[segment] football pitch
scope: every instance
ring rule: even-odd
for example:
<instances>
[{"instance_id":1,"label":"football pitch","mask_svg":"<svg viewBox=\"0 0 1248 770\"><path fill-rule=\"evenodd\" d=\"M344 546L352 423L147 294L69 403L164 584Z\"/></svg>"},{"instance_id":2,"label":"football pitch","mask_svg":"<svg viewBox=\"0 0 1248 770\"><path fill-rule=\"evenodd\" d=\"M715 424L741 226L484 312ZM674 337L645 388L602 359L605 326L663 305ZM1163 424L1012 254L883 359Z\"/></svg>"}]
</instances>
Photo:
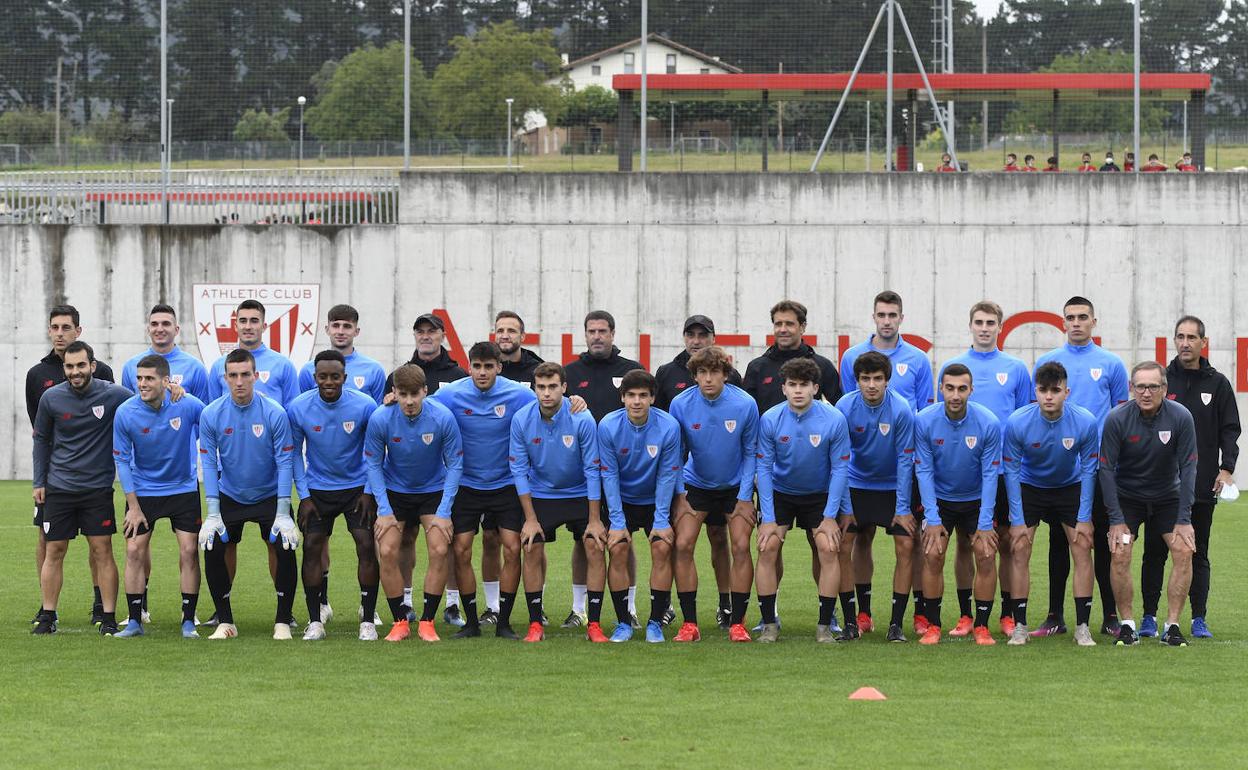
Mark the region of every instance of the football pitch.
<instances>
[{"instance_id":1,"label":"football pitch","mask_svg":"<svg viewBox=\"0 0 1248 770\"><path fill-rule=\"evenodd\" d=\"M52 637L32 637L27 623L37 606L29 482L1 482L4 557L0 562L0 641L5 662L0 680L0 766L169 767L364 766L676 766L916 765L1055 766L1242 766L1248 651L1248 502L1218 505L1212 539L1213 584L1209 620L1217 639L1191 641L1186 649L1167 648L1148 638L1135 648L1115 648L1101 635L1095 649L1077 648L1068 634L1013 647L978 648L968 640L949 640L933 648L885 644L878 621L887 620L892 548L880 538L876 546L875 632L847 645L817 645L813 640L817 603L804 537L790 537L780 598L781 642L732 646L714 625L715 592L705 541L699 546L701 642L693 645L631 643L592 645L579 633L557 628L570 605L567 532L550 548L546 608L553 622L545 644L527 645L492 638L454 642L440 621L441 644L358 642L354 553L345 531L333 538L330 596L336 615L323 642L271 640L274 598L259 537L250 525L241 548L233 602L241 636L225 642L180 639L175 540L163 522L153 537L152 621L142 639L101 638L88 621L91 597L84 540L71 542L60 609L60 632ZM1037 536L1029 620L1038 625L1047 604L1046 531ZM648 613L648 554L638 541L639 613ZM848 701L846 696L863 685L881 690L887 702ZM957 617L950 557L944 615ZM201 587L200 618L213 613L206 585ZM526 619L522 595L512 623L522 631ZM300 587L295 617L307 620ZM120 565L125 545L118 535L113 545ZM757 605L752 600L747 625L757 622ZM608 631L615 620L609 605L603 612ZM425 572L422 540L416 575Z\"/></svg>"}]
</instances>

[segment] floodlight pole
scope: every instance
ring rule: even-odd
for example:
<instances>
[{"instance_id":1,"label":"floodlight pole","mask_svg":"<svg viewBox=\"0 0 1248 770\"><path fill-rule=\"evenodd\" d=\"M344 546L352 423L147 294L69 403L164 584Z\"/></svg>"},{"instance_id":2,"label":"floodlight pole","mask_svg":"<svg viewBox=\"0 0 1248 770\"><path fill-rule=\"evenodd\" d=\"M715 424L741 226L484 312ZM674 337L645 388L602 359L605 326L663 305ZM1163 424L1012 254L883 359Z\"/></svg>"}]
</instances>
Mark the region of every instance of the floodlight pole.
<instances>
[{"instance_id":1,"label":"floodlight pole","mask_svg":"<svg viewBox=\"0 0 1248 770\"><path fill-rule=\"evenodd\" d=\"M945 60L944 73L954 73L954 43L953 39L954 19L954 0L946 0L946 22L947 26ZM950 144L957 144L953 133L955 129L954 110L954 103L952 99L947 104L946 112L948 128L950 133L949 139Z\"/></svg>"},{"instance_id":2,"label":"floodlight pole","mask_svg":"<svg viewBox=\"0 0 1248 770\"><path fill-rule=\"evenodd\" d=\"M641 7L641 81L640 104L640 171L644 173L647 169L647 141L648 75L647 56L648 44L648 0L642 0Z\"/></svg>"},{"instance_id":3,"label":"floodlight pole","mask_svg":"<svg viewBox=\"0 0 1248 770\"><path fill-rule=\"evenodd\" d=\"M894 29L895 9L893 0L884 0L888 10L886 41L886 87L885 110L885 132L886 136L885 155L886 159L885 166L887 172L895 171L895 165L893 159L893 95L894 69Z\"/></svg>"},{"instance_id":4,"label":"floodlight pole","mask_svg":"<svg viewBox=\"0 0 1248 770\"><path fill-rule=\"evenodd\" d=\"M1139 174L1141 165L1140 144L1141 100L1140 49L1140 12L1141 0L1136 0L1133 4L1133 41L1134 45L1133 66L1133 150L1135 161L1133 165L1133 171Z\"/></svg>"},{"instance_id":5,"label":"floodlight pole","mask_svg":"<svg viewBox=\"0 0 1248 770\"><path fill-rule=\"evenodd\" d=\"M167 0L161 0L160 11L160 48L161 52L160 69L160 124L162 201L165 210L164 223L169 225L168 191L170 170L170 148L168 144L169 126L167 100L168 96L167 67L168 50L167 31Z\"/></svg>"},{"instance_id":6,"label":"floodlight pole","mask_svg":"<svg viewBox=\"0 0 1248 770\"><path fill-rule=\"evenodd\" d=\"M404 0L404 37L403 96L404 110L403 121L403 152L404 156L403 165L404 170L410 170L411 164L410 139L411 135L411 0Z\"/></svg>"}]
</instances>

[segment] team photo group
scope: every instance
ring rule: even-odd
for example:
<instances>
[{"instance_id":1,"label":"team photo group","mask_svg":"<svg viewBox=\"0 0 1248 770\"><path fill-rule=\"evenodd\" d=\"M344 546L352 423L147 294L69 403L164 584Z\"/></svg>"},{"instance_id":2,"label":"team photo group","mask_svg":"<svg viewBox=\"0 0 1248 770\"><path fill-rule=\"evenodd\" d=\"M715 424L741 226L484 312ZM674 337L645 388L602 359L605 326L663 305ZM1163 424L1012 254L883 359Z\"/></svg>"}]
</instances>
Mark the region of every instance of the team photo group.
<instances>
[{"instance_id":1,"label":"team photo group","mask_svg":"<svg viewBox=\"0 0 1248 770\"><path fill-rule=\"evenodd\" d=\"M412 359L393 370L355 350L361 314L348 304L331 307L323 330L329 345L301 368L266 344L266 308L255 299L238 303L231 319L238 346L207 367L180 347L177 309L158 303L145 318L150 347L115 373L94 355L77 309L63 304L48 311L51 352L27 373L26 400L33 431L33 491L41 604L31 623L34 635L54 635L69 543L83 535L95 590L90 622L105 636L139 638L149 630L148 578L174 564L152 563L151 536L165 518L177 541L182 636L238 637L232 604L239 542L255 530L265 543L275 599L273 639L292 640L300 585L306 610L302 639L322 640L335 613L329 602L330 540L336 527L354 542L360 640L440 642L439 627L457 641L483 635L540 643L548 632L546 581L549 558L571 558L571 608L561 625L594 642L695 642L700 639L698 546L705 532L717 597L713 622L734 642L777 642L783 631L778 601L788 537L800 529L811 557L813 592L805 575L788 575L786 602L818 607L815 642L850 643L876 633L890 642L932 645L957 636L984 646L1067 634L1076 645L1133 645L1148 636L1174 647L1213 635L1207 613L1210 585L1209 542L1217 500L1232 497L1240 425L1232 384L1208 363L1205 323L1191 314L1175 319L1172 361L1128 363L1096 344L1094 303L1075 295L1062 308L1065 342L1029 365L999 349L1003 309L989 300L952 311L967 318L969 349L938 365L902 336L903 298L883 290L869 306L875 333L832 361L806 342L807 307L786 299L769 310L774 343L740 371L716 339L713 319L693 314L683 325L684 351L653 373L619 353L612 314L596 309L583 318L584 352L563 366L527 350L522 316L503 310L460 365L447 350L444 317L431 313L416 318ZM873 548L880 533L892 539L894 563L888 607L873 607ZM1029 608L1037 534L1047 528L1047 608ZM946 606L946 561L953 561L955 606ZM649 575L637 575L637 549L649 549ZM809 638L812 629L785 624L785 638ZM124 569L118 570L113 536L124 536ZM198 604L202 581L212 600L211 616ZM638 584L648 588L649 607L636 605ZM547 548L562 536L571 556ZM1143 551L1138 581L1131 557ZM424 575L416 569L422 534Z\"/></svg>"}]
</instances>

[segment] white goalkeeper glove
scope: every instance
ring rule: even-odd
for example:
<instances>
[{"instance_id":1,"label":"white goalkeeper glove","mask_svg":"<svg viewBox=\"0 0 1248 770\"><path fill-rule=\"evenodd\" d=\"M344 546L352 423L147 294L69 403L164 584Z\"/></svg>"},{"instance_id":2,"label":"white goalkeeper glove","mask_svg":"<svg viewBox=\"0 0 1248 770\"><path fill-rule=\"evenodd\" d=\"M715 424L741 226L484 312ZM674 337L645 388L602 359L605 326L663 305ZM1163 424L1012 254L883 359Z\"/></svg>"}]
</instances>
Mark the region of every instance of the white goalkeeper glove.
<instances>
[{"instance_id":1,"label":"white goalkeeper glove","mask_svg":"<svg viewBox=\"0 0 1248 770\"><path fill-rule=\"evenodd\" d=\"M270 543L276 543L280 537L283 549L290 550L297 549L299 542L299 532L291 513L290 501L289 497L278 498L275 521L271 529L269 537Z\"/></svg>"},{"instance_id":2,"label":"white goalkeeper glove","mask_svg":"<svg viewBox=\"0 0 1248 770\"><path fill-rule=\"evenodd\" d=\"M201 526L198 537L199 547L203 550L213 550L214 535L218 535L222 543L228 542L228 532L223 522L220 511L220 503L218 498L206 498L208 513Z\"/></svg>"}]
</instances>

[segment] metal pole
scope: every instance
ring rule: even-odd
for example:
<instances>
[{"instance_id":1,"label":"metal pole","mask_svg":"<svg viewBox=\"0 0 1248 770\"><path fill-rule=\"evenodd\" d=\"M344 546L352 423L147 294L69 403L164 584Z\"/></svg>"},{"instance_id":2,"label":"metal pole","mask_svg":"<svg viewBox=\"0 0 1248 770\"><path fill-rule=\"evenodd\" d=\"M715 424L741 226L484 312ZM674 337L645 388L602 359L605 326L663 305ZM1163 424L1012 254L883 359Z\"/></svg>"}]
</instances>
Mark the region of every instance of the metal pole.
<instances>
[{"instance_id":1,"label":"metal pole","mask_svg":"<svg viewBox=\"0 0 1248 770\"><path fill-rule=\"evenodd\" d=\"M865 170L869 172L871 168L871 102L867 100L866 105L866 166Z\"/></svg>"},{"instance_id":2,"label":"metal pole","mask_svg":"<svg viewBox=\"0 0 1248 770\"><path fill-rule=\"evenodd\" d=\"M512 167L512 107L514 100L513 98L506 98L507 110L507 167L510 171Z\"/></svg>"},{"instance_id":3,"label":"metal pole","mask_svg":"<svg viewBox=\"0 0 1248 770\"><path fill-rule=\"evenodd\" d=\"M981 149L986 149L988 144L989 136L988 119L989 121L989 102L985 99L982 103L982 145ZM987 38L987 29L988 23L986 19L981 29L982 65L982 73L986 74L988 71Z\"/></svg>"},{"instance_id":4,"label":"metal pole","mask_svg":"<svg viewBox=\"0 0 1248 770\"><path fill-rule=\"evenodd\" d=\"M1182 152L1188 152L1188 101L1185 100L1183 106L1183 141L1182 143L1183 147Z\"/></svg>"},{"instance_id":5,"label":"metal pole","mask_svg":"<svg viewBox=\"0 0 1248 770\"><path fill-rule=\"evenodd\" d=\"M1136 0L1133 4L1133 38L1134 50L1133 73L1133 149L1135 160L1133 172L1139 173L1141 164L1140 157L1140 124L1141 116L1140 97L1140 0Z\"/></svg>"},{"instance_id":6,"label":"metal pole","mask_svg":"<svg viewBox=\"0 0 1248 770\"><path fill-rule=\"evenodd\" d=\"M165 210L164 223L169 224L168 197L170 154L169 139L170 135L169 125L167 65L168 56L167 15L167 0L161 0L160 13L160 70L161 160L162 200Z\"/></svg>"},{"instance_id":7,"label":"metal pole","mask_svg":"<svg viewBox=\"0 0 1248 770\"><path fill-rule=\"evenodd\" d=\"M174 102L173 98L165 100L166 126L167 133L165 139L165 144L167 148L167 161L163 176L164 201L165 209L165 224L171 223L171 206L169 198L171 183L172 145L172 111Z\"/></svg>"},{"instance_id":8,"label":"metal pole","mask_svg":"<svg viewBox=\"0 0 1248 770\"><path fill-rule=\"evenodd\" d=\"M404 93L403 148L404 157L403 166L404 170L410 170L411 164L410 142L411 130L411 0L404 0L404 45L403 86Z\"/></svg>"},{"instance_id":9,"label":"metal pole","mask_svg":"<svg viewBox=\"0 0 1248 770\"><path fill-rule=\"evenodd\" d=\"M902 7L898 5L895 10L898 16L923 83L944 136L946 137L946 148L955 167L960 169L960 165L952 139L952 129L945 120L916 46ZM895 4L897 0L891 0Z\"/></svg>"},{"instance_id":10,"label":"metal pole","mask_svg":"<svg viewBox=\"0 0 1248 770\"><path fill-rule=\"evenodd\" d=\"M893 97L894 63L894 11L893 0L884 0L888 13L887 27L886 80L885 120L885 132L886 136L885 151L886 156L885 167L886 171L890 172L894 170L893 155Z\"/></svg>"},{"instance_id":11,"label":"metal pole","mask_svg":"<svg viewBox=\"0 0 1248 770\"><path fill-rule=\"evenodd\" d=\"M301 169L304 158L304 109L306 102L306 97L298 96L299 116L299 160L298 167Z\"/></svg>"},{"instance_id":12,"label":"metal pole","mask_svg":"<svg viewBox=\"0 0 1248 770\"><path fill-rule=\"evenodd\" d=\"M669 153L674 153L675 147L675 134L676 118L675 116L676 102L669 102L671 112L670 119L670 140Z\"/></svg>"},{"instance_id":13,"label":"metal pole","mask_svg":"<svg viewBox=\"0 0 1248 770\"><path fill-rule=\"evenodd\" d=\"M836 109L824 136L810 169L812 172L816 170L833 132L840 115L843 110L862 65L885 12L888 7L888 0L884 1L880 8L857 61L839 101Z\"/></svg>"},{"instance_id":14,"label":"metal pole","mask_svg":"<svg viewBox=\"0 0 1248 770\"><path fill-rule=\"evenodd\" d=\"M648 97L648 70L647 61L648 39L648 0L641 0L641 81L640 110L640 172L647 172L647 119Z\"/></svg>"},{"instance_id":15,"label":"metal pole","mask_svg":"<svg viewBox=\"0 0 1248 770\"><path fill-rule=\"evenodd\" d=\"M946 52L945 73L954 73L954 44L953 39L954 17L954 0L946 0L946 22L947 26L946 39ZM952 99L947 103L947 122L950 133L948 138L950 144L956 144L955 138L953 134L955 130L954 109L954 103Z\"/></svg>"}]
</instances>

